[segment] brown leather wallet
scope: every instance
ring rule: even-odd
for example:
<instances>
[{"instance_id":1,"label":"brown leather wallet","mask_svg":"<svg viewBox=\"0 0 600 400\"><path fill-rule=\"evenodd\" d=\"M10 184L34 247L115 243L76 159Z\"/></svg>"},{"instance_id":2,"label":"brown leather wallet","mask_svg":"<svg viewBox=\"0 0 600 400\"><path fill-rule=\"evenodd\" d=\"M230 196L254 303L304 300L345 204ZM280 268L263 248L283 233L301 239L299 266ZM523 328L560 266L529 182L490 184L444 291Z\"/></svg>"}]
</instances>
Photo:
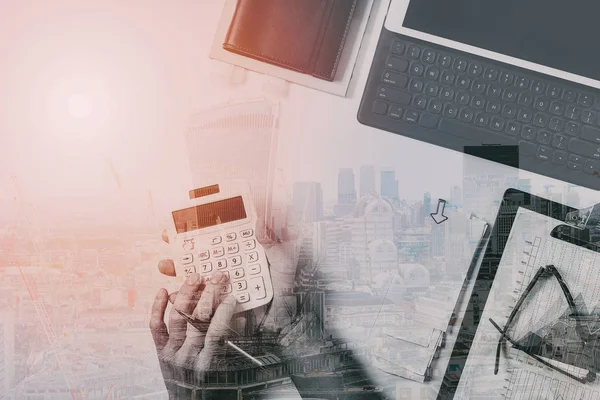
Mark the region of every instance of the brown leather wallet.
<instances>
[{"instance_id":1,"label":"brown leather wallet","mask_svg":"<svg viewBox=\"0 0 600 400\"><path fill-rule=\"evenodd\" d=\"M225 50L285 68L308 74L324 80L333 81L336 73L339 61L355 8L358 0L238 0L234 14L223 46Z\"/></svg>"}]
</instances>

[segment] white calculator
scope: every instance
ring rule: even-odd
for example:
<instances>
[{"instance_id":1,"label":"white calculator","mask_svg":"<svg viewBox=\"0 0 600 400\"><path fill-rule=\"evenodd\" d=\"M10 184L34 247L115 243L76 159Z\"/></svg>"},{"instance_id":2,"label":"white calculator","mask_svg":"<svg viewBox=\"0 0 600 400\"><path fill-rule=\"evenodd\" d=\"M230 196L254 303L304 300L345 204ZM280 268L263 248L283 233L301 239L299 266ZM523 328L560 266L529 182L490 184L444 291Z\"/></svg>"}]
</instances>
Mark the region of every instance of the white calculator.
<instances>
[{"instance_id":1,"label":"white calculator","mask_svg":"<svg viewBox=\"0 0 600 400\"><path fill-rule=\"evenodd\" d=\"M190 191L190 199L195 204L191 207L180 209L172 212L176 234L175 247L177 252L175 262L176 276L188 276L194 272L208 278L218 270L229 276L229 282L223 285L223 297L232 294L236 297L238 304L236 312L246 311L263 305L271 301L273 294L272 282L264 249L256 238L256 228L257 216L248 183L237 182L227 185L213 185Z\"/></svg>"}]
</instances>

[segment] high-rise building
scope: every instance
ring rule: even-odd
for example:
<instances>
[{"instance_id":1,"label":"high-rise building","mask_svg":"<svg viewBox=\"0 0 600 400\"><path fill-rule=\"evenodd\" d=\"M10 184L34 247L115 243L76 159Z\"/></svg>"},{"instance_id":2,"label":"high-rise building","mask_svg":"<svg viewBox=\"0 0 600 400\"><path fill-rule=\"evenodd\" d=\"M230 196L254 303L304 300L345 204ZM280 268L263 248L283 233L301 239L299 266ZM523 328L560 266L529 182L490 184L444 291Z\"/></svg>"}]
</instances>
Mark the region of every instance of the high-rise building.
<instances>
[{"instance_id":1,"label":"high-rise building","mask_svg":"<svg viewBox=\"0 0 600 400\"><path fill-rule=\"evenodd\" d=\"M393 199L398 199L398 182L395 177L395 171L392 169L385 169L381 171L381 195L388 198Z\"/></svg>"},{"instance_id":2,"label":"high-rise building","mask_svg":"<svg viewBox=\"0 0 600 400\"><path fill-rule=\"evenodd\" d=\"M360 180L359 184L360 186L359 193L361 197L367 194L371 194L371 193L375 192L375 170L374 166L370 165L363 165L360 169Z\"/></svg>"},{"instance_id":3,"label":"high-rise building","mask_svg":"<svg viewBox=\"0 0 600 400\"><path fill-rule=\"evenodd\" d=\"M425 192L424 194L423 201L423 217L426 219L430 217L430 213L432 212L431 207L431 196L429 192Z\"/></svg>"},{"instance_id":4,"label":"high-rise building","mask_svg":"<svg viewBox=\"0 0 600 400\"><path fill-rule=\"evenodd\" d=\"M6 311L0 314L0 391L3 393L7 393L13 388L15 377L15 326L14 313Z\"/></svg>"},{"instance_id":5,"label":"high-rise building","mask_svg":"<svg viewBox=\"0 0 600 400\"><path fill-rule=\"evenodd\" d=\"M350 168L340 168L338 175L338 201L334 208L334 212L337 217L340 217L349 214L354 208L356 201L356 195L354 171Z\"/></svg>"},{"instance_id":6,"label":"high-rise building","mask_svg":"<svg viewBox=\"0 0 600 400\"><path fill-rule=\"evenodd\" d=\"M321 220L323 216L323 196L321 186L321 184L317 182L296 182L293 186L293 198L294 212L302 218L304 222L313 222Z\"/></svg>"}]
</instances>

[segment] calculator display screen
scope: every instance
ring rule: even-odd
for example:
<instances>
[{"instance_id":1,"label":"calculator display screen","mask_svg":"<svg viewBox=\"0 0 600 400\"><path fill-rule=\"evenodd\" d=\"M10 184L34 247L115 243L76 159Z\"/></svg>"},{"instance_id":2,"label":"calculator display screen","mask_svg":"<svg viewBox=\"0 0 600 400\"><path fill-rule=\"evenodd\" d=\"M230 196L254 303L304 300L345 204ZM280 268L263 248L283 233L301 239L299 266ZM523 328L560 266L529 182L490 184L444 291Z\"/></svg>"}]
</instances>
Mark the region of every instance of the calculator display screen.
<instances>
[{"instance_id":1,"label":"calculator display screen","mask_svg":"<svg viewBox=\"0 0 600 400\"><path fill-rule=\"evenodd\" d=\"M600 1L594 0L411 0L403 23L404 27L492 51L593 79L600 80L600 54L598 50L598 15L600 15Z\"/></svg>"},{"instance_id":2,"label":"calculator display screen","mask_svg":"<svg viewBox=\"0 0 600 400\"><path fill-rule=\"evenodd\" d=\"M195 230L226 223L244 219L247 217L242 197L239 196L231 198L188 208L175 211L172 213L177 233L183 233Z\"/></svg>"}]
</instances>

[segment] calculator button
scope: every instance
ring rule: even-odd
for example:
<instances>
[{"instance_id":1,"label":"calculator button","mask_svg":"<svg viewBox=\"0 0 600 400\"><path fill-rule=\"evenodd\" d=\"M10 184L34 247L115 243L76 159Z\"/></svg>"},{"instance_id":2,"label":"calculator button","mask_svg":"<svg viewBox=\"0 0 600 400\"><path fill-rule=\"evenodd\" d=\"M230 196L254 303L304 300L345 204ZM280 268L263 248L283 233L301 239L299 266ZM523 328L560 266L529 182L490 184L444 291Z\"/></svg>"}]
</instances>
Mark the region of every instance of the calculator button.
<instances>
[{"instance_id":1,"label":"calculator button","mask_svg":"<svg viewBox=\"0 0 600 400\"><path fill-rule=\"evenodd\" d=\"M246 255L246 259L248 263L258 262L258 253L256 252L252 252L247 254Z\"/></svg>"},{"instance_id":2,"label":"calculator button","mask_svg":"<svg viewBox=\"0 0 600 400\"><path fill-rule=\"evenodd\" d=\"M201 273L207 273L211 272L213 268L212 267L212 263L210 262L206 262L208 263L202 263L201 266Z\"/></svg>"},{"instance_id":3,"label":"calculator button","mask_svg":"<svg viewBox=\"0 0 600 400\"><path fill-rule=\"evenodd\" d=\"M216 261L216 268L219 269L223 269L227 267L227 260L223 259Z\"/></svg>"},{"instance_id":4,"label":"calculator button","mask_svg":"<svg viewBox=\"0 0 600 400\"><path fill-rule=\"evenodd\" d=\"M196 273L196 267L193 265L189 265L184 268L184 272L186 276L186 277L194 273Z\"/></svg>"},{"instance_id":5,"label":"calculator button","mask_svg":"<svg viewBox=\"0 0 600 400\"><path fill-rule=\"evenodd\" d=\"M182 263L185 264L189 264L193 262L193 255L189 253L187 254L185 254L182 258Z\"/></svg>"},{"instance_id":6,"label":"calculator button","mask_svg":"<svg viewBox=\"0 0 600 400\"><path fill-rule=\"evenodd\" d=\"M249 301L250 299L249 294L245 292L243 293L239 293L235 294L236 299L238 303L245 303Z\"/></svg>"},{"instance_id":7,"label":"calculator button","mask_svg":"<svg viewBox=\"0 0 600 400\"><path fill-rule=\"evenodd\" d=\"M212 243L213 245L221 243L222 239L220 236L215 236L217 237L213 237L211 241L211 245Z\"/></svg>"},{"instance_id":8,"label":"calculator button","mask_svg":"<svg viewBox=\"0 0 600 400\"><path fill-rule=\"evenodd\" d=\"M206 260L210 258L210 255L208 250L201 250L198 254L198 259L201 261Z\"/></svg>"},{"instance_id":9,"label":"calculator button","mask_svg":"<svg viewBox=\"0 0 600 400\"><path fill-rule=\"evenodd\" d=\"M248 270L250 275L256 275L260 273L261 271L261 269L260 264L256 264L251 266L250 266Z\"/></svg>"},{"instance_id":10,"label":"calculator button","mask_svg":"<svg viewBox=\"0 0 600 400\"><path fill-rule=\"evenodd\" d=\"M243 277L244 277L245 273L243 268L238 268L231 271L231 272L233 276L233 279L239 279Z\"/></svg>"},{"instance_id":11,"label":"calculator button","mask_svg":"<svg viewBox=\"0 0 600 400\"><path fill-rule=\"evenodd\" d=\"M228 294L232 292L232 285L230 284L226 284L222 286L222 293L224 294Z\"/></svg>"},{"instance_id":12,"label":"calculator button","mask_svg":"<svg viewBox=\"0 0 600 400\"><path fill-rule=\"evenodd\" d=\"M233 285L236 291L240 291L248 289L247 288L247 282L244 280L240 280L242 281L236 281Z\"/></svg>"},{"instance_id":13,"label":"calculator button","mask_svg":"<svg viewBox=\"0 0 600 400\"><path fill-rule=\"evenodd\" d=\"M245 241L244 244L244 248L246 251L254 249L256 247L256 243L254 239L250 239L252 240Z\"/></svg>"},{"instance_id":14,"label":"calculator button","mask_svg":"<svg viewBox=\"0 0 600 400\"><path fill-rule=\"evenodd\" d=\"M234 254L239 252L239 245L238 243L234 243L227 246L227 253L230 254Z\"/></svg>"},{"instance_id":15,"label":"calculator button","mask_svg":"<svg viewBox=\"0 0 600 400\"><path fill-rule=\"evenodd\" d=\"M240 232L240 236L243 238L247 238L252 236L253 234L253 230L251 229L247 229Z\"/></svg>"},{"instance_id":16,"label":"calculator button","mask_svg":"<svg viewBox=\"0 0 600 400\"><path fill-rule=\"evenodd\" d=\"M236 266L241 265L242 261L242 260L241 256L235 256L228 259L231 266Z\"/></svg>"},{"instance_id":17,"label":"calculator button","mask_svg":"<svg viewBox=\"0 0 600 400\"><path fill-rule=\"evenodd\" d=\"M212 257L220 257L224 255L224 248L222 247L219 247L212 249L211 252Z\"/></svg>"},{"instance_id":18,"label":"calculator button","mask_svg":"<svg viewBox=\"0 0 600 400\"><path fill-rule=\"evenodd\" d=\"M230 232L232 233L227 233L225 236L226 241L231 241L235 240L237 236L236 233Z\"/></svg>"},{"instance_id":19,"label":"calculator button","mask_svg":"<svg viewBox=\"0 0 600 400\"><path fill-rule=\"evenodd\" d=\"M251 278L249 282L250 286L250 290L253 294L253 297L257 299L262 299L266 298L266 292L263 278L261 277L253 277L255 278Z\"/></svg>"}]
</instances>

